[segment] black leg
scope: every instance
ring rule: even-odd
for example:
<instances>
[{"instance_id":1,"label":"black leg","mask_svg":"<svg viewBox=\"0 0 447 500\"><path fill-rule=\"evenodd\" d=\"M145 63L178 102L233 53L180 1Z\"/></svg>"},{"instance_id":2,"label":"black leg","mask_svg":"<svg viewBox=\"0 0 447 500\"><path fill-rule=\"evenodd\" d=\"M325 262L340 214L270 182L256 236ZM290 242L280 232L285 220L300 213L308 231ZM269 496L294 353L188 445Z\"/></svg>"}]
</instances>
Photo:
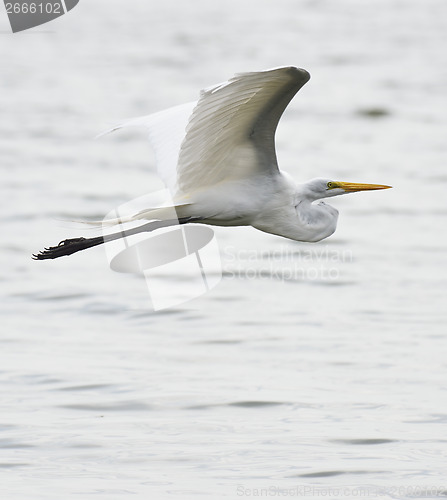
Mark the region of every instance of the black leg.
<instances>
[{"instance_id":1,"label":"black leg","mask_svg":"<svg viewBox=\"0 0 447 500\"><path fill-rule=\"evenodd\" d=\"M160 228L199 221L201 218L188 217L184 218L162 221L154 221L132 229L122 231L108 235L90 238L81 237L77 238L63 240L56 246L46 248L37 254L33 254L32 259L37 260L54 259L63 256L70 255L79 251L99 245L103 243L125 237L142 232L150 232Z\"/></svg>"}]
</instances>

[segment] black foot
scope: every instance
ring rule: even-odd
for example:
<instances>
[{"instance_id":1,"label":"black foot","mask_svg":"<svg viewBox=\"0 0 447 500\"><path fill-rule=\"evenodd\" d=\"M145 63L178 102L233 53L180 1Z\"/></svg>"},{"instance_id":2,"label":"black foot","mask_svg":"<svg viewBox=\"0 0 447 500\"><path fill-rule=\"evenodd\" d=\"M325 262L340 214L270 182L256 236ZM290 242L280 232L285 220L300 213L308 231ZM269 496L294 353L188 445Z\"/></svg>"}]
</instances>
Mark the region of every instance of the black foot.
<instances>
[{"instance_id":1,"label":"black foot","mask_svg":"<svg viewBox=\"0 0 447 500\"><path fill-rule=\"evenodd\" d=\"M78 251L94 246L103 242L103 237L93 238L87 239L83 237L68 239L62 241L56 246L46 248L38 254L33 254L32 259L37 260L52 259L67 255L70 255Z\"/></svg>"}]
</instances>

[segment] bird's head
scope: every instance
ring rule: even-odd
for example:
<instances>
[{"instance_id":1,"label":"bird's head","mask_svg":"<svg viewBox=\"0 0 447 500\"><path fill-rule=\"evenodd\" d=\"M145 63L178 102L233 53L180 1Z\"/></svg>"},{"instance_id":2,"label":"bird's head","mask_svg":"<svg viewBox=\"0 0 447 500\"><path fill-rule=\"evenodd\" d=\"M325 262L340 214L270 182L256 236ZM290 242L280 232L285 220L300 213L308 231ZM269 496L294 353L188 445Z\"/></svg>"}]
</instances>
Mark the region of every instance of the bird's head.
<instances>
[{"instance_id":1,"label":"bird's head","mask_svg":"<svg viewBox=\"0 0 447 500\"><path fill-rule=\"evenodd\" d=\"M367 184L336 181L328 179L314 179L304 184L304 194L308 195L308 197L315 200L323 198L335 196L359 191L378 190L391 188L392 186L376 184Z\"/></svg>"}]
</instances>

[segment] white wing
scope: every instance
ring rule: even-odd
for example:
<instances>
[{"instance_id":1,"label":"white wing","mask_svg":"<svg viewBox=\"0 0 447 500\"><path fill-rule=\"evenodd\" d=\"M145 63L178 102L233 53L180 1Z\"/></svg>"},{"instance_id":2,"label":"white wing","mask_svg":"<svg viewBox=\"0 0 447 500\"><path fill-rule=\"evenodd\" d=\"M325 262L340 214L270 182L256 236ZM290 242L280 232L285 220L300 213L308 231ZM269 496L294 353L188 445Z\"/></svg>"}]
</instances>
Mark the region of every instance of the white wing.
<instances>
[{"instance_id":1,"label":"white wing","mask_svg":"<svg viewBox=\"0 0 447 500\"><path fill-rule=\"evenodd\" d=\"M176 192L177 172L177 167L181 145L185 137L186 127L193 110L197 103L191 102L149 115L128 120L121 123L111 129L104 132L100 136L125 127L143 127L147 129L149 142L154 150L157 167L157 172L166 185L172 192Z\"/></svg>"},{"instance_id":2,"label":"white wing","mask_svg":"<svg viewBox=\"0 0 447 500\"><path fill-rule=\"evenodd\" d=\"M257 172L267 172L278 171L274 140L275 132L280 118L288 104L299 89L309 80L310 76L305 70L292 67L284 67L260 72L238 74L227 82L202 91L200 98L188 123L186 135L181 147L177 169L179 192L186 193L224 181L248 177Z\"/></svg>"},{"instance_id":3,"label":"white wing","mask_svg":"<svg viewBox=\"0 0 447 500\"><path fill-rule=\"evenodd\" d=\"M141 126L147 128L150 143L155 152L158 173L172 193L185 194L223 181L248 177L257 172L270 172L278 170L275 150L274 137L279 120L287 106L298 90L309 80L310 76L305 70L292 67L284 67L265 71L239 74L226 82L202 91L199 101L178 106L156 113L126 121L103 133L105 134L127 126Z\"/></svg>"}]
</instances>

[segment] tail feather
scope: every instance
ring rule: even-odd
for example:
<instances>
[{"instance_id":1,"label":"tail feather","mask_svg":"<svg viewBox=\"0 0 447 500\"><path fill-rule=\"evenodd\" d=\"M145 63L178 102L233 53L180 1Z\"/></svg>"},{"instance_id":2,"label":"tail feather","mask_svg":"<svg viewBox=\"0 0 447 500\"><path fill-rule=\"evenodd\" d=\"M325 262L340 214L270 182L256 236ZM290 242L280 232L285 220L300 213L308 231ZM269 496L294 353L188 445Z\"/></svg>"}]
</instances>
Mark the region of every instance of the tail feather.
<instances>
[{"instance_id":1,"label":"tail feather","mask_svg":"<svg viewBox=\"0 0 447 500\"><path fill-rule=\"evenodd\" d=\"M190 217L190 210L188 210L189 204L145 209L135 214L126 216L121 216L116 218L106 219L99 221L76 221L83 224L98 227L110 227L140 220L149 220L147 221L158 220L163 221L178 218Z\"/></svg>"}]
</instances>

